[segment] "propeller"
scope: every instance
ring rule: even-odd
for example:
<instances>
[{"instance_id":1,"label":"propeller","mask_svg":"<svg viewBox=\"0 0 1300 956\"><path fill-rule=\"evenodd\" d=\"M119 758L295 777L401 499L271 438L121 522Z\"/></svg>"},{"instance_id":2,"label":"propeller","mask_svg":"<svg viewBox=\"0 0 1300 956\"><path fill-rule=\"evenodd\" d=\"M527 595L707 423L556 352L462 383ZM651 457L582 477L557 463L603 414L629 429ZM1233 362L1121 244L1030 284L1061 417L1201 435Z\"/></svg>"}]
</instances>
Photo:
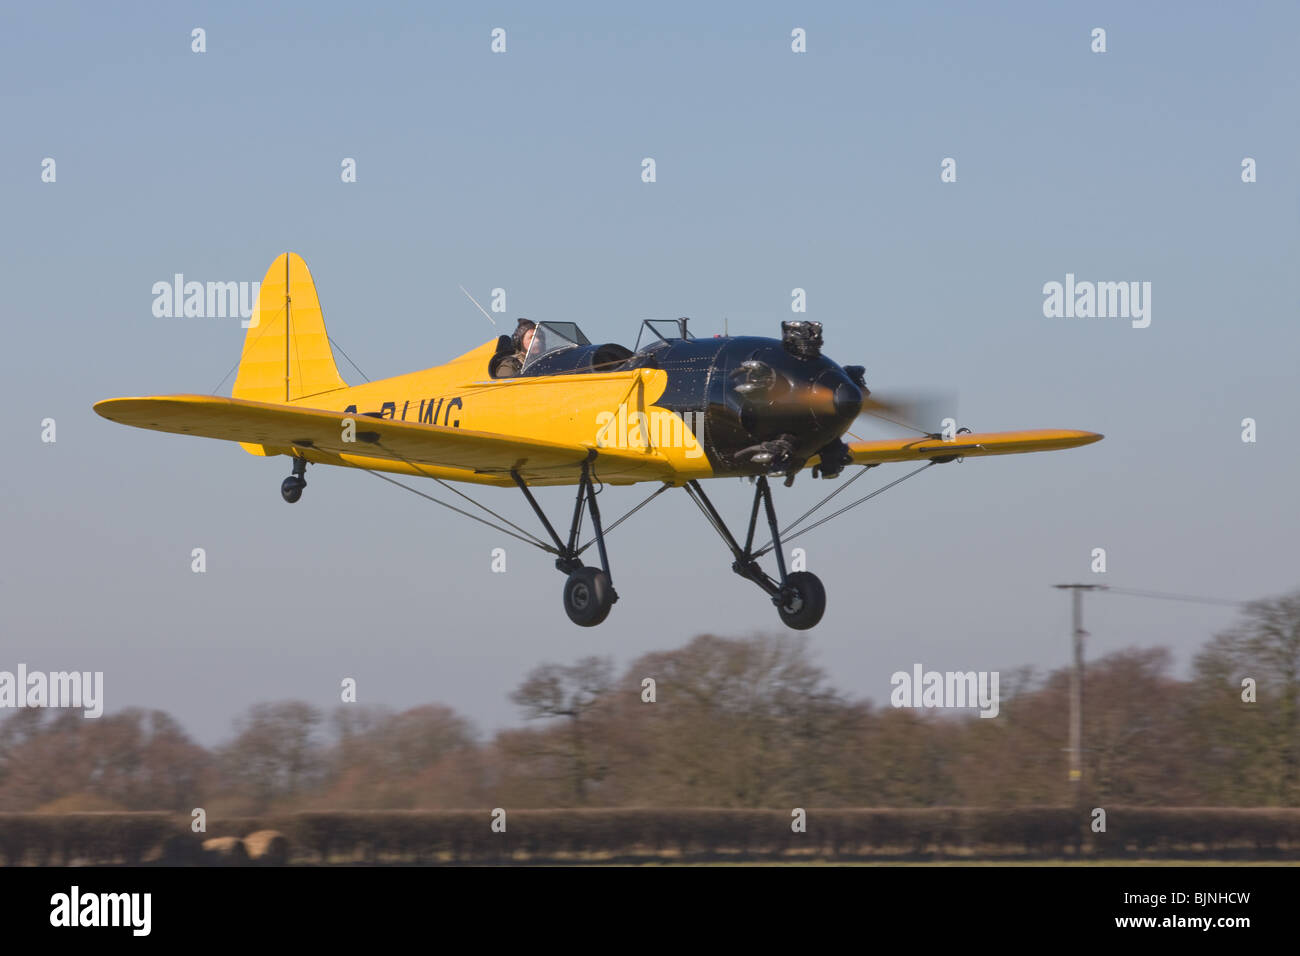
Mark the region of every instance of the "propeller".
<instances>
[{"instance_id":1,"label":"propeller","mask_svg":"<svg viewBox=\"0 0 1300 956\"><path fill-rule=\"evenodd\" d=\"M862 378L861 367L854 366L844 369L863 391L864 396L858 418L869 417L918 432L924 436L942 433L945 418L960 424L956 392L933 389L910 389L886 393L874 392L867 388Z\"/></svg>"}]
</instances>

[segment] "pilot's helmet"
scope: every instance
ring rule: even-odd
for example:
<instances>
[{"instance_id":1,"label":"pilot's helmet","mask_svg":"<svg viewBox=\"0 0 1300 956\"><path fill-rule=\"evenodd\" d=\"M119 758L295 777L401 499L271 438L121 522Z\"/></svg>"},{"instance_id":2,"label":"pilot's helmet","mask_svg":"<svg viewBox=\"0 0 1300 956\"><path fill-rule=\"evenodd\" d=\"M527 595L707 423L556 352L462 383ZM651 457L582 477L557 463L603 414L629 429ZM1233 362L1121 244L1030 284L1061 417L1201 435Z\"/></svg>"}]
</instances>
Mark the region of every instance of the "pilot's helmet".
<instances>
[{"instance_id":1,"label":"pilot's helmet","mask_svg":"<svg viewBox=\"0 0 1300 956\"><path fill-rule=\"evenodd\" d=\"M519 351L523 350L523 344L524 336L527 331L536 329L536 322L525 318L519 318L517 321L517 327L512 337L515 350Z\"/></svg>"}]
</instances>

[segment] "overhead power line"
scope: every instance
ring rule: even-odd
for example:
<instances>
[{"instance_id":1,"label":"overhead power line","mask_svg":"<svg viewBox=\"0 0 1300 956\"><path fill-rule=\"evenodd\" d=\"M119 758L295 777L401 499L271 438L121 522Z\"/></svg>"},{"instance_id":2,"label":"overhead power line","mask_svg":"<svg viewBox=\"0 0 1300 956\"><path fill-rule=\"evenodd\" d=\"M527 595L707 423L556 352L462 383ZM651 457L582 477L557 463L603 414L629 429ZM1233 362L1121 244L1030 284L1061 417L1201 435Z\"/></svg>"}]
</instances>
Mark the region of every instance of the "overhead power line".
<instances>
[{"instance_id":1,"label":"overhead power line","mask_svg":"<svg viewBox=\"0 0 1300 956\"><path fill-rule=\"evenodd\" d=\"M1250 602L1156 591L1123 588L1101 585L1095 589L1122 595L1166 600L1170 600L1221 606L1244 607Z\"/></svg>"},{"instance_id":2,"label":"overhead power line","mask_svg":"<svg viewBox=\"0 0 1300 956\"><path fill-rule=\"evenodd\" d=\"M1082 594L1086 591L1103 591L1128 596L1188 602L1241 608L1247 606L1249 602L1157 591L1114 587L1098 584L1071 583L1053 585L1057 589L1071 591L1072 621L1072 664L1070 680L1069 740L1067 749L1069 756L1069 782L1080 786L1073 787L1076 802L1082 798L1083 767L1082 762L1083 744L1084 660L1083 639L1088 635L1083 626Z\"/></svg>"}]
</instances>

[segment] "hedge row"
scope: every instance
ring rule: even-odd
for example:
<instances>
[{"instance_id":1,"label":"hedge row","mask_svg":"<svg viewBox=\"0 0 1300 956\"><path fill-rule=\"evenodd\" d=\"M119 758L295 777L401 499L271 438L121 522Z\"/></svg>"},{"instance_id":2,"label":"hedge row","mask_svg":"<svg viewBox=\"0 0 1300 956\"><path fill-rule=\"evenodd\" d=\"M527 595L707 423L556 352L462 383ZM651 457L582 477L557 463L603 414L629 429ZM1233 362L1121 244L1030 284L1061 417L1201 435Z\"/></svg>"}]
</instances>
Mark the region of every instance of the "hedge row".
<instances>
[{"instance_id":1,"label":"hedge row","mask_svg":"<svg viewBox=\"0 0 1300 956\"><path fill-rule=\"evenodd\" d=\"M76 862L106 862L139 863L177 832L177 821L174 814L162 812L138 812L130 813L0 814L0 856L6 865L25 863L40 865L70 864Z\"/></svg>"},{"instance_id":2,"label":"hedge row","mask_svg":"<svg viewBox=\"0 0 1300 956\"><path fill-rule=\"evenodd\" d=\"M1108 808L1105 832L1093 832L1091 811L1056 807L1028 807L1002 810L969 808L807 810L806 832L793 832L791 812L772 810L680 809L517 810L506 813L505 832L494 832L491 811L329 811L210 820L206 834L191 834L189 817L153 813L0 814L0 854L6 864L130 863L269 862L330 863L350 862L479 863L555 860L649 859L1037 859L1146 856L1272 858L1300 859L1300 809Z\"/></svg>"}]
</instances>

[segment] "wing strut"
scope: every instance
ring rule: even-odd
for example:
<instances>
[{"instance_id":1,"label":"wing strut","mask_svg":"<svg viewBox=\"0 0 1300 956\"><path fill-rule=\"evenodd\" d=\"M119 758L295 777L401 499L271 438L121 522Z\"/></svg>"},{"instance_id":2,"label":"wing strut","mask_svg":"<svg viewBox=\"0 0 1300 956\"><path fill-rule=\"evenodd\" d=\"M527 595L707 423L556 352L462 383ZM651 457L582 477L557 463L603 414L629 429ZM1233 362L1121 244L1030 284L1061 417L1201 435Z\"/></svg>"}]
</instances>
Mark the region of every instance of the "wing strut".
<instances>
[{"instance_id":1,"label":"wing strut","mask_svg":"<svg viewBox=\"0 0 1300 956\"><path fill-rule=\"evenodd\" d=\"M581 463L580 478L567 543L561 540L554 527L541 508L517 469L511 469L511 476L555 543L557 555L555 567L567 575L564 591L565 611L573 622L581 626L595 626L603 621L618 598L612 582L602 526L591 470L591 461L596 457L593 449L592 457ZM600 570L583 565L578 547L585 505L590 515L601 564Z\"/></svg>"},{"instance_id":2,"label":"wing strut","mask_svg":"<svg viewBox=\"0 0 1300 956\"><path fill-rule=\"evenodd\" d=\"M511 476L542 523L555 544L554 550L557 555L556 568L567 574L571 574L583 566L578 556L581 552L578 547L579 538L585 505L590 515L603 571L612 591L612 581L601 522L589 463L583 461L567 543L562 541L517 470L511 469ZM618 599L615 592L610 604Z\"/></svg>"},{"instance_id":3,"label":"wing strut","mask_svg":"<svg viewBox=\"0 0 1300 956\"><path fill-rule=\"evenodd\" d=\"M890 489L936 464L943 462L929 461L920 467L856 500L844 507L793 534L786 535L808 517L818 510L837 494L862 475L866 473L866 469L856 475L798 518L754 554L755 559L760 557L777 547L782 539L788 542L845 513L853 508Z\"/></svg>"},{"instance_id":4,"label":"wing strut","mask_svg":"<svg viewBox=\"0 0 1300 956\"><path fill-rule=\"evenodd\" d=\"M780 545L780 535L768 480L765 475L758 477L745 542L742 547L697 481L688 481L683 487L731 552L734 559L731 569L738 575L754 583L768 595L786 626L801 630L813 627L820 621L825 609L825 590L819 578L807 571L787 571ZM775 544L778 578L773 578L762 569L752 548L761 506L764 512Z\"/></svg>"}]
</instances>

